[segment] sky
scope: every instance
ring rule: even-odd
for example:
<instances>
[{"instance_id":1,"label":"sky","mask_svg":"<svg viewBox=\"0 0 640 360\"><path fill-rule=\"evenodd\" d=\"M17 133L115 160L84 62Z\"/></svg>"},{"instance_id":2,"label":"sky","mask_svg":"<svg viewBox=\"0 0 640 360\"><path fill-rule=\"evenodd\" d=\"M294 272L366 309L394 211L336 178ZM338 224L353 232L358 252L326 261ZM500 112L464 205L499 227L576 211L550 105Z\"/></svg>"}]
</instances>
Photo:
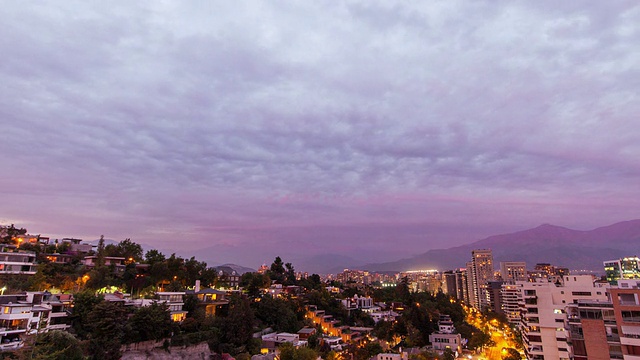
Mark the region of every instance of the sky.
<instances>
[{"instance_id":1,"label":"sky","mask_svg":"<svg viewBox=\"0 0 640 360\"><path fill-rule=\"evenodd\" d=\"M414 2L378 1L186 1L70 2L10 2L0 7L0 224L14 224L53 238L124 239L218 264L231 262L256 268L278 256L297 265L316 255L336 254L365 262L389 261L548 223L583 230L640 217L640 4L634 1L586 2L442 1Z\"/></svg>"}]
</instances>

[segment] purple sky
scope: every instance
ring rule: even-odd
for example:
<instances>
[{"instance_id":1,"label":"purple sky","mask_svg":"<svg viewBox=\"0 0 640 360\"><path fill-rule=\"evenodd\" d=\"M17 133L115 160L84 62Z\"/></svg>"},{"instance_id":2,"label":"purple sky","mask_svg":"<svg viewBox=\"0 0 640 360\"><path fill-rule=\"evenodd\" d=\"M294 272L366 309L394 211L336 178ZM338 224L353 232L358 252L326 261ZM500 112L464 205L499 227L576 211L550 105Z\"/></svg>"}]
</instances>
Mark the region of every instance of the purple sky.
<instances>
[{"instance_id":1,"label":"purple sky","mask_svg":"<svg viewBox=\"0 0 640 360\"><path fill-rule=\"evenodd\" d=\"M415 6L403 2L363 1L246 2L212 1L197 2L163 1L106 4L81 1L8 3L0 7L0 163L0 223L13 223L52 237L127 239L217 263L233 262L256 267L278 255L293 263L313 254L339 253L365 261L393 260L435 248L445 248L489 236L550 223L584 230L640 216L640 6L634 1L557 2L431 1Z\"/></svg>"}]
</instances>

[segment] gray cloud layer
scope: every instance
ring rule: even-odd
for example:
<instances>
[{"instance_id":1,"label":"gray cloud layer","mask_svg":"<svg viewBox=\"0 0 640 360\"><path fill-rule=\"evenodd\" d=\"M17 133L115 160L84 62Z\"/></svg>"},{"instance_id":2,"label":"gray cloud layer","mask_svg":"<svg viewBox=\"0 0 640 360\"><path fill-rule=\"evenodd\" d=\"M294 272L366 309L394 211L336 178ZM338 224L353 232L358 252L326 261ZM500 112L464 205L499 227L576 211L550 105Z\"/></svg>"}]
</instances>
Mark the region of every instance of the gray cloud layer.
<instances>
[{"instance_id":1,"label":"gray cloud layer","mask_svg":"<svg viewBox=\"0 0 640 360\"><path fill-rule=\"evenodd\" d=\"M178 251L213 246L220 252L211 261L234 261L254 266L279 254L341 252L377 260L475 240L484 236L547 222L586 228L637 217L640 139L638 90L640 86L640 6L630 2L580 4L446 1L415 4L367 1L298 3L160 2L96 5L70 1L51 6L44 4L5 5L0 11L0 122L2 126L0 188L0 219L58 236L127 238Z\"/></svg>"}]
</instances>

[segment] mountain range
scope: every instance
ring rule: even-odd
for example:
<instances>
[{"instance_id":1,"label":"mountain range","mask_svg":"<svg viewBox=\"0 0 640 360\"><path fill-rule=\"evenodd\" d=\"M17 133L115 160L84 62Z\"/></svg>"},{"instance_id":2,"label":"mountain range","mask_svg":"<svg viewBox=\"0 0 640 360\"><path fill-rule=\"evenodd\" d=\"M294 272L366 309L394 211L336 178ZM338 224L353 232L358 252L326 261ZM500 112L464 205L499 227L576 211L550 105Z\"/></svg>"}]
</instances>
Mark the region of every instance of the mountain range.
<instances>
[{"instance_id":1,"label":"mountain range","mask_svg":"<svg viewBox=\"0 0 640 360\"><path fill-rule=\"evenodd\" d=\"M468 244L445 249L430 250L424 253L409 258L391 262L364 265L360 268L372 271L399 271L425 269L438 269L443 270L463 267L471 258L471 251L475 249L492 249L496 267L503 261L525 261L530 269L537 263L550 263L554 265L566 267L572 270L583 270L603 272L603 261L637 255L640 251L640 219L621 222L587 231L574 230L564 227L546 224L528 230L493 236Z\"/></svg>"}]
</instances>

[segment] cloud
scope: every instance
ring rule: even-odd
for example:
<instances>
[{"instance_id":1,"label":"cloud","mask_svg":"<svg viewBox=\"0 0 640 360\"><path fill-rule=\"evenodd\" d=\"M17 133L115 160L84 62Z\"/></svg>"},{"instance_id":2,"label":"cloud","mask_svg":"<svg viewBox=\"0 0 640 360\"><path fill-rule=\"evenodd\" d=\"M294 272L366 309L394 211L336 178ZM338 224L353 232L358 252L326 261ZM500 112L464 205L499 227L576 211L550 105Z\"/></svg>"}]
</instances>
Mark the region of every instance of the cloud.
<instances>
[{"instance_id":1,"label":"cloud","mask_svg":"<svg viewBox=\"0 0 640 360\"><path fill-rule=\"evenodd\" d=\"M69 1L54 8L39 4L3 7L0 11L0 52L7 54L0 66L0 113L3 138L0 147L5 171L0 176L0 190L7 200L0 205L4 219L22 219L33 231L59 235L128 237L167 248L196 248L234 243L242 249L260 242L277 254L295 241L310 246L325 236L325 246L354 255L369 247L384 255L388 238L399 244L398 255L428 250L445 239L458 243L543 222L586 228L635 217L640 133L636 125L640 54L636 45L640 8L633 3L581 6L543 2L533 4L447 1L424 4L355 1L340 3L185 3L168 1L104 6Z\"/></svg>"}]
</instances>

